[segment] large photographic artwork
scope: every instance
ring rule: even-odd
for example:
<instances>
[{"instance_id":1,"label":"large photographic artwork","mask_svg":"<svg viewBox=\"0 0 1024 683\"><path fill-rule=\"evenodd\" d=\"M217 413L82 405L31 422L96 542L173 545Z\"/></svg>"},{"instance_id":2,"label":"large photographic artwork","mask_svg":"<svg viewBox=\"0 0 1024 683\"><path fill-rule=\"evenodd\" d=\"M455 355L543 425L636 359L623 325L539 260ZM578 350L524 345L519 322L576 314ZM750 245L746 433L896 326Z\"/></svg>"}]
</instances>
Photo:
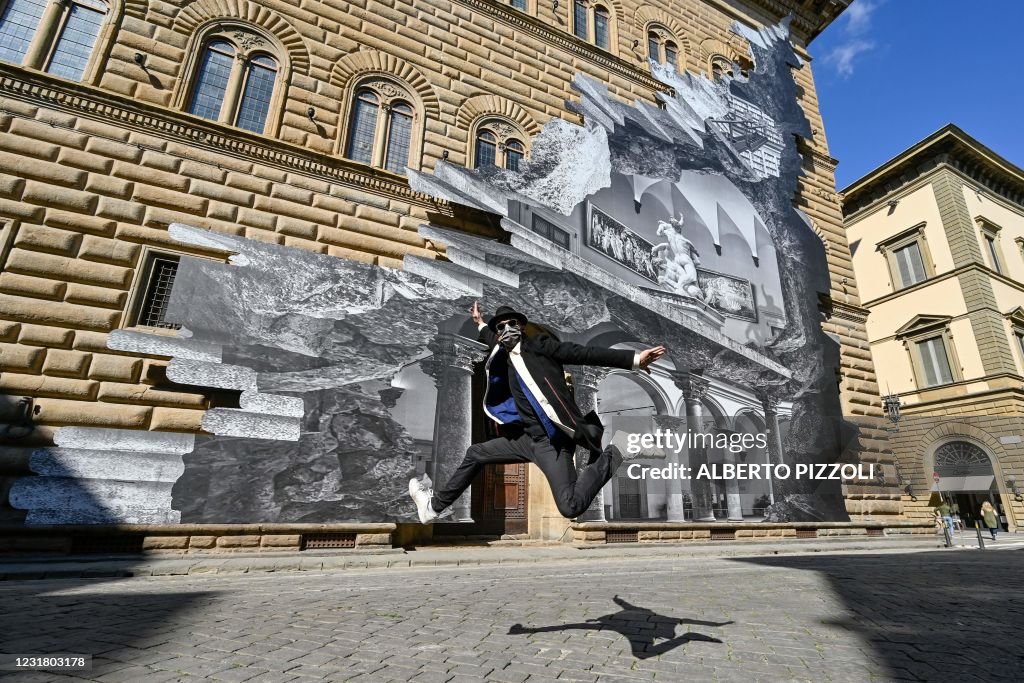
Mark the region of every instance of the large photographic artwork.
<instances>
[{"instance_id":1,"label":"large photographic artwork","mask_svg":"<svg viewBox=\"0 0 1024 683\"><path fill-rule=\"evenodd\" d=\"M443 479L457 466L472 441L480 407L473 403L472 374L483 353L467 311L477 299L488 312L507 304L570 339L637 349L664 342L670 352L650 381L664 384L640 399L666 418L686 420L687 401L648 398L701 396L700 385L734 402L733 414L722 414L719 429L770 429L777 439L760 458L787 464L836 462L843 448L835 374L839 348L820 328L819 294L831 290L823 244L793 202L802 170L797 137L811 138L792 73L802 63L789 42L787 24L756 30L736 24L736 42L746 44L755 68L716 79L649 64L660 84L656 104L619 100L600 82L577 74L568 107L583 125L555 117L540 128L518 170L490 167L476 171L438 159L429 170L407 168L410 185L422 202L441 207L417 229L423 245L445 245L433 258L411 254L395 269L183 225L171 226L170 237L193 247L222 254L224 262L183 256L167 313L184 327L177 337L122 330L109 334L109 348L128 353L170 356L166 387L205 388L233 398L204 413L202 435L65 428L56 434L57 447L33 457L33 472L13 483L10 499L34 523L410 522L416 515L405 489L411 475ZM839 482L776 480L758 496L772 495L766 518L776 521L848 521ZM608 258L592 260L553 245L508 214L514 203L581 218L583 252ZM684 487L645 491L652 509L681 510L685 499L713 516L733 493ZM757 127L772 126L771 173L749 153ZM451 203L488 215L475 232L465 230ZM622 189L617 213L591 203L617 181ZM758 326L769 317L786 325L767 338ZM632 380L625 374L594 382L595 388ZM468 508L456 506L454 521L467 521ZM75 479L86 466L92 479ZM710 307L725 315L701 314Z\"/></svg>"}]
</instances>

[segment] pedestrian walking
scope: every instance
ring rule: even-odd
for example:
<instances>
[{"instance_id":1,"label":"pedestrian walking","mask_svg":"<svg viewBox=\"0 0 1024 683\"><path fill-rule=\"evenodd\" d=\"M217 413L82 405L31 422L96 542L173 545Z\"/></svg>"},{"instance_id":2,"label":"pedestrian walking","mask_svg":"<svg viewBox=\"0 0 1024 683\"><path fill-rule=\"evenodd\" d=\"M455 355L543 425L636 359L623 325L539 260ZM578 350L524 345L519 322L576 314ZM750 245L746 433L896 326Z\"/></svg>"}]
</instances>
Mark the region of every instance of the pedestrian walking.
<instances>
[{"instance_id":1,"label":"pedestrian walking","mask_svg":"<svg viewBox=\"0 0 1024 683\"><path fill-rule=\"evenodd\" d=\"M952 509L948 503L943 499L938 507L935 508L935 515L941 518L945 525L949 530L951 538L954 530L952 514Z\"/></svg>"},{"instance_id":2,"label":"pedestrian walking","mask_svg":"<svg viewBox=\"0 0 1024 683\"><path fill-rule=\"evenodd\" d=\"M996 540L997 531L1000 527L1000 521L997 512L989 501L985 501L981 507L980 514L985 525L989 530L993 541Z\"/></svg>"}]
</instances>

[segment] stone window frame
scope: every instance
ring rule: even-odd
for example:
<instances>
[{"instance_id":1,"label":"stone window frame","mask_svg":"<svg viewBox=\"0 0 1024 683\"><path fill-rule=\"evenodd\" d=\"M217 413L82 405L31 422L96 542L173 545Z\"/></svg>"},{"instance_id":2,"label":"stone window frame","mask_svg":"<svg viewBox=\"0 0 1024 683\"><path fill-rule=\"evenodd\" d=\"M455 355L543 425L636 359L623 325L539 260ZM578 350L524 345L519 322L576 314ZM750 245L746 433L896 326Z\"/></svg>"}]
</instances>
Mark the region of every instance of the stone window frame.
<instances>
[{"instance_id":1,"label":"stone window frame","mask_svg":"<svg viewBox=\"0 0 1024 683\"><path fill-rule=\"evenodd\" d=\"M529 137L521 126L513 120L507 117L494 114L485 114L478 117L472 124L468 141L467 160L471 168L476 168L476 156L478 139L481 129L485 128L496 136L498 148L495 165L499 168L506 168L505 146L511 141L518 141L522 144L524 149L523 153L524 161L529 155L531 146Z\"/></svg>"},{"instance_id":2,"label":"stone window frame","mask_svg":"<svg viewBox=\"0 0 1024 683\"><path fill-rule=\"evenodd\" d=\"M617 54L618 37L617 16L616 9L611 2L604 0L570 0L568 8L569 18L569 31L573 36L613 55ZM597 44L596 37L596 16L598 9L603 9L608 18L608 47L603 47ZM587 21L587 38L582 38L577 33L575 8L577 3L586 7Z\"/></svg>"},{"instance_id":3,"label":"stone window frame","mask_svg":"<svg viewBox=\"0 0 1024 683\"><path fill-rule=\"evenodd\" d=\"M179 85L171 106L186 113L191 103L203 56L209 44L215 39L224 40L235 47L236 53L228 86L217 123L235 128L245 84L247 60L260 55L268 56L277 62L277 74L263 132L253 134L276 138L280 130L289 83L291 79L291 64L288 53L282 46L278 38L261 27L231 18L224 18L208 22L195 31L190 41L180 73ZM196 116L205 121L214 120Z\"/></svg>"},{"instance_id":4,"label":"stone window frame","mask_svg":"<svg viewBox=\"0 0 1024 683\"><path fill-rule=\"evenodd\" d=\"M1009 331L1015 352L1018 357L1019 365L1022 374L1024 374L1024 306L1019 306L1004 315L1008 322Z\"/></svg>"},{"instance_id":5,"label":"stone window frame","mask_svg":"<svg viewBox=\"0 0 1024 683\"><path fill-rule=\"evenodd\" d=\"M996 273L1006 275L1006 261L1002 249L1000 237L1002 227L983 216L979 215L975 217L975 222L978 227L980 242L983 254L983 261Z\"/></svg>"},{"instance_id":6,"label":"stone window frame","mask_svg":"<svg viewBox=\"0 0 1024 683\"><path fill-rule=\"evenodd\" d=\"M73 0L48 0L38 24L35 29L27 51L19 66L46 72L49 67L63 29L66 24L73 5L78 4L94 9L93 5L106 5L106 11L89 57L79 82L95 85L103 71L100 67L108 53L123 11L123 0L95 0L80 2ZM0 15L4 12L11 0L0 0Z\"/></svg>"},{"instance_id":7,"label":"stone window frame","mask_svg":"<svg viewBox=\"0 0 1024 683\"><path fill-rule=\"evenodd\" d=\"M927 222L921 222L908 229L886 238L876 244L876 251L882 254L886 261L892 292L900 291L928 281L936 276L935 267L928 244L925 230ZM896 251L909 246L916 242L918 246L925 274L924 280L907 285L903 285L895 255Z\"/></svg>"},{"instance_id":8,"label":"stone window frame","mask_svg":"<svg viewBox=\"0 0 1024 683\"><path fill-rule=\"evenodd\" d=\"M167 259L172 258L180 263L180 259L188 254L168 249L143 245L129 289L130 294L119 328L167 334L176 327L142 325L137 322L145 304L153 274L153 269L156 259L162 258Z\"/></svg>"},{"instance_id":9,"label":"stone window frame","mask_svg":"<svg viewBox=\"0 0 1024 683\"><path fill-rule=\"evenodd\" d=\"M644 29L644 36L648 58L662 65L668 64L666 47L669 42L674 43L676 50L676 57L674 66L677 73L681 73L685 70L682 58L684 51L682 47L682 41L668 27L658 22L650 22ZM650 52L650 37L653 32L658 37L658 55L651 57Z\"/></svg>"},{"instance_id":10,"label":"stone window frame","mask_svg":"<svg viewBox=\"0 0 1024 683\"><path fill-rule=\"evenodd\" d=\"M1017 246L1019 254L1022 260L1024 260L1024 237L1018 237L1014 239Z\"/></svg>"},{"instance_id":11,"label":"stone window frame","mask_svg":"<svg viewBox=\"0 0 1024 683\"><path fill-rule=\"evenodd\" d=\"M895 332L895 338L902 342L909 358L917 390L927 390L958 383L964 380L961 366L951 330L952 316L919 315ZM936 337L942 340L946 358L950 370L951 380L947 382L927 385L924 369L924 362L921 356L919 344Z\"/></svg>"},{"instance_id":12,"label":"stone window frame","mask_svg":"<svg viewBox=\"0 0 1024 683\"><path fill-rule=\"evenodd\" d=\"M392 173L385 168L388 130L387 117L378 115L375 131L372 159L370 165L347 157L347 148L352 130L355 107L359 92L364 89L370 89L377 95L380 108L387 112L393 103L404 102L411 107L413 117L407 167L420 171L423 153L425 112L423 105L415 89L402 80L388 73L375 72L363 75L357 79L346 89L342 106L343 119L340 126L334 149L336 155L354 163L370 166L385 173Z\"/></svg>"}]
</instances>

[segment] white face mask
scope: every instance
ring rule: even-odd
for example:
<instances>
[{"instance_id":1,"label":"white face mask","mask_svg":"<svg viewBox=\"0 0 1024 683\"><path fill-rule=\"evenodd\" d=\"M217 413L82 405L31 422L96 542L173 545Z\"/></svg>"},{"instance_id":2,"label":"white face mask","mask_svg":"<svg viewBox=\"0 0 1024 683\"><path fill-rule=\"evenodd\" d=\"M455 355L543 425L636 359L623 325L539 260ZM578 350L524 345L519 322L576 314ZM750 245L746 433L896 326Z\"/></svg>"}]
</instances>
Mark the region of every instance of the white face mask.
<instances>
[{"instance_id":1,"label":"white face mask","mask_svg":"<svg viewBox=\"0 0 1024 683\"><path fill-rule=\"evenodd\" d=\"M517 321L504 321L497 326L498 340L506 350L510 350L516 346L521 340L522 332Z\"/></svg>"}]
</instances>

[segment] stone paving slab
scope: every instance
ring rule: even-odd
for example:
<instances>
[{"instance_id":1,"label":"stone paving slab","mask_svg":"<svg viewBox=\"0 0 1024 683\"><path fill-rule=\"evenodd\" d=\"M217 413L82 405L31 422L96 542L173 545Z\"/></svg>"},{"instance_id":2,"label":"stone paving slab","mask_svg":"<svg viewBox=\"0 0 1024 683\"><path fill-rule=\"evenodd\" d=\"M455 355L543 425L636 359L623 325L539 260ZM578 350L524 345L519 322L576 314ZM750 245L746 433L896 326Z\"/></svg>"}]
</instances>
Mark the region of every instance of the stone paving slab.
<instances>
[{"instance_id":1,"label":"stone paving slab","mask_svg":"<svg viewBox=\"0 0 1024 683\"><path fill-rule=\"evenodd\" d=\"M454 546L444 547L429 546L420 549L362 552L317 551L218 555L117 557L81 556L73 558L47 557L24 558L0 556L0 580L12 581L65 578L139 577L207 574L226 575L246 573L320 571L454 566L519 565L557 561L586 562L596 558L721 557L794 554L864 550L895 552L937 549L943 544L936 538L861 538L854 539L814 539L773 542L717 542L705 544L614 544L584 547L564 545L505 547Z\"/></svg>"},{"instance_id":2,"label":"stone paving slab","mask_svg":"<svg viewBox=\"0 0 1024 683\"><path fill-rule=\"evenodd\" d=\"M0 650L25 654L80 653L94 656L92 670L66 673L26 672L10 676L26 681L290 683L309 681L562 683L814 681L1020 681L1024 656L1014 637L1024 626L1024 572L1019 571L1024 552L880 548L875 550L733 555L584 553L585 560L539 559L526 563L366 568L359 571L317 570L223 574L175 574L130 578L52 579L0 582Z\"/></svg>"}]
</instances>

